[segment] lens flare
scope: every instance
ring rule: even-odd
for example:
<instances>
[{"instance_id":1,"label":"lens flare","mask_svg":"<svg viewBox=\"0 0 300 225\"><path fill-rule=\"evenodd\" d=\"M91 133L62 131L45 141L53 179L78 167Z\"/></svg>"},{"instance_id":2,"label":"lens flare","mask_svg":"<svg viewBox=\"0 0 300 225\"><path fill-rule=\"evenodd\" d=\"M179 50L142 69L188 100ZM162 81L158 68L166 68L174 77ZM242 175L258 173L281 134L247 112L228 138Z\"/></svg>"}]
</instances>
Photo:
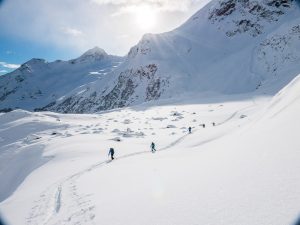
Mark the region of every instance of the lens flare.
<instances>
[{"instance_id":1,"label":"lens flare","mask_svg":"<svg viewBox=\"0 0 300 225\"><path fill-rule=\"evenodd\" d=\"M136 17L136 22L137 24L141 29L148 30L152 28L154 28L157 23L157 18L156 11L146 6L142 6L144 7L139 7L137 8L135 13Z\"/></svg>"}]
</instances>

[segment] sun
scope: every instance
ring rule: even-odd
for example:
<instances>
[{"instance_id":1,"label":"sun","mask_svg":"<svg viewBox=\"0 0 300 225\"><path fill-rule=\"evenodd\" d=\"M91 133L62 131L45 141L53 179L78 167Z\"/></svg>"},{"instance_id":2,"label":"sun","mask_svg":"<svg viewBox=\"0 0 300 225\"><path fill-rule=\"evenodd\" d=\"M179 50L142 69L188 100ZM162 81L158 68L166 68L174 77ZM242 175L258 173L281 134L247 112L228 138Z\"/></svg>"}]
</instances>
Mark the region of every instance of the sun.
<instances>
[{"instance_id":1,"label":"sun","mask_svg":"<svg viewBox=\"0 0 300 225\"><path fill-rule=\"evenodd\" d=\"M156 11L150 7L148 6L140 6L142 7L138 7L135 11L135 16L136 22L140 29L147 30L151 29L155 27L157 23L157 18Z\"/></svg>"}]
</instances>

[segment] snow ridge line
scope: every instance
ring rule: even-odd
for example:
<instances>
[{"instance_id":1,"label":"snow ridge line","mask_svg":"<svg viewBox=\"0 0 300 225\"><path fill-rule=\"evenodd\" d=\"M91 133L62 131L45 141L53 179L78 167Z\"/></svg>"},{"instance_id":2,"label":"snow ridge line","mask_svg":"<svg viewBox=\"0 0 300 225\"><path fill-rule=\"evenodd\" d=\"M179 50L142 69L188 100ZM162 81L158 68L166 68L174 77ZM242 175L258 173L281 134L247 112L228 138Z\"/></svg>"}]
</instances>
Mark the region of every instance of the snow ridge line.
<instances>
[{"instance_id":1,"label":"snow ridge line","mask_svg":"<svg viewBox=\"0 0 300 225\"><path fill-rule=\"evenodd\" d=\"M238 113L245 110L249 108L252 108L255 104L255 102L252 103L254 103L253 105L249 105L249 106L243 108L236 111L230 116L222 122L220 122L216 125L222 125L234 118Z\"/></svg>"},{"instance_id":2,"label":"snow ridge line","mask_svg":"<svg viewBox=\"0 0 300 225\"><path fill-rule=\"evenodd\" d=\"M181 142L188 136L192 134L193 133L190 134L188 133L184 135L167 146L159 150L160 151L164 151L176 145ZM196 129L195 131L197 131Z\"/></svg>"}]
</instances>

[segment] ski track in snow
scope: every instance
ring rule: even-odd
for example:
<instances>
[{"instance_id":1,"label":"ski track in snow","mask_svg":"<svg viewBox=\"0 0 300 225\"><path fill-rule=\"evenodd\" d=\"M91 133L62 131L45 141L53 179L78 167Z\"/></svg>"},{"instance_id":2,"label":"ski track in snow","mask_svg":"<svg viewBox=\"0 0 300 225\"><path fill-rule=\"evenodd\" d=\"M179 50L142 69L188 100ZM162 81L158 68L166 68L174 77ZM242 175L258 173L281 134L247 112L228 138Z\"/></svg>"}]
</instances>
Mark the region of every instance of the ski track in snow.
<instances>
[{"instance_id":1,"label":"ski track in snow","mask_svg":"<svg viewBox=\"0 0 300 225\"><path fill-rule=\"evenodd\" d=\"M60 224L87 224L85 223L94 224L92 220L96 217L93 211L95 207L89 195L82 195L78 193L77 189L76 180L83 175L93 170L110 163L113 160L106 160L99 163L93 165L81 171L74 174L63 180L52 185L40 194L39 199L35 201L35 205L33 206L30 214L27 219L27 225L35 225ZM193 134L186 134L176 140L165 147L158 150L158 151L165 151L173 147L184 140L188 136ZM142 151L120 156L113 161L118 161L124 159L144 154L153 154L149 151ZM72 203L71 205L64 205L63 198L70 198ZM64 207L68 207L72 213L68 214L64 213L63 210ZM56 218L59 214L63 214L63 219L60 217Z\"/></svg>"},{"instance_id":2,"label":"ski track in snow","mask_svg":"<svg viewBox=\"0 0 300 225\"><path fill-rule=\"evenodd\" d=\"M86 194L84 195L79 194L77 190L76 180L85 173L105 164L108 161L105 161L89 167L89 168L74 174L60 182L53 184L40 194L39 198L36 202L27 220L27 224L33 225L60 224L87 224L85 223L94 224L92 220L93 220L95 216L93 213L94 206L90 198L91 196ZM64 205L64 198L71 200L71 205ZM63 208L68 208L71 213L65 213Z\"/></svg>"},{"instance_id":3,"label":"ski track in snow","mask_svg":"<svg viewBox=\"0 0 300 225\"><path fill-rule=\"evenodd\" d=\"M173 147L183 141L187 136L192 135L188 133L184 135L173 142L171 143L167 146L159 150L159 151L163 151L167 150L172 147ZM195 129L194 132L196 131Z\"/></svg>"},{"instance_id":4,"label":"ski track in snow","mask_svg":"<svg viewBox=\"0 0 300 225\"><path fill-rule=\"evenodd\" d=\"M62 189L61 191L61 186L59 186L57 191L56 198L56 202L55 206L56 204L55 211L57 213L58 213L61 207L61 193Z\"/></svg>"},{"instance_id":5,"label":"ski track in snow","mask_svg":"<svg viewBox=\"0 0 300 225\"><path fill-rule=\"evenodd\" d=\"M232 119L239 113L247 109L254 107L256 104L253 100L253 104L243 108L236 111L230 116L222 122L220 122L216 125L222 125L226 123Z\"/></svg>"},{"instance_id":6,"label":"ski track in snow","mask_svg":"<svg viewBox=\"0 0 300 225\"><path fill-rule=\"evenodd\" d=\"M74 224L78 225L89 224L96 224L92 221L95 217L94 211L95 207L92 201L91 195L87 194L83 195L78 193L76 180L83 175L105 165L109 164L113 160L105 160L78 172L52 185L42 192L32 208L32 210L27 219L27 225L32 225L65 224ZM168 150L180 143L189 136L197 132L195 128L192 134L187 133L164 147L158 150L158 152ZM152 154L151 151L142 151L128 154L118 157L113 161L116 161L145 154ZM227 134L222 132L221 134L210 137L192 146L193 147L199 146L220 138ZM251 105L234 112L231 116L218 124L221 125L231 120L240 112L253 106ZM63 201L64 197L72 200L70 201ZM71 202L71 205L64 205L65 202ZM65 213L64 208L69 208Z\"/></svg>"}]
</instances>

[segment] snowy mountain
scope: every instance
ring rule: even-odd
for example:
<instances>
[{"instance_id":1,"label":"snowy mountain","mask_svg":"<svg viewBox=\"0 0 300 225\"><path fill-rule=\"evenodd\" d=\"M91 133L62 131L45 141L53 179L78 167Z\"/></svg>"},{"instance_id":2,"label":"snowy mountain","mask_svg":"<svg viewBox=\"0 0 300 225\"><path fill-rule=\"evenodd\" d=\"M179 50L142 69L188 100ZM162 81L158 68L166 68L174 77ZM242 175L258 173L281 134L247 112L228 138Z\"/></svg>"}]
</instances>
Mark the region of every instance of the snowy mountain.
<instances>
[{"instance_id":1,"label":"snowy mountain","mask_svg":"<svg viewBox=\"0 0 300 225\"><path fill-rule=\"evenodd\" d=\"M25 63L19 68L13 72L0 77L0 110L5 111L9 111L12 109L19 108L31 110L47 105L63 96L78 87L87 83L97 81L101 81L102 77L109 73L123 61L123 58L109 55L103 50L97 47L95 47L76 59L65 61L58 60L50 63L42 59L33 59Z\"/></svg>"},{"instance_id":2,"label":"snowy mountain","mask_svg":"<svg viewBox=\"0 0 300 225\"><path fill-rule=\"evenodd\" d=\"M210 225L294 225L299 216L300 202L300 116L300 10L298 1L288 0L213 0L179 28L166 34L146 34L139 43L132 48L125 59L108 55L102 50L95 47L76 59L49 63L39 59L31 60L12 73L0 78L0 109L20 107L40 111L32 112L19 109L0 114L0 216L9 225L75 225L118 225L122 224L139 225ZM110 148L115 148L115 159L111 161L107 154ZM149 146L154 141L157 152L152 153ZM91 114L57 114L70 112L80 113L99 112ZM52 110L57 112L47 112L43 110Z\"/></svg>"},{"instance_id":3,"label":"snowy mountain","mask_svg":"<svg viewBox=\"0 0 300 225\"><path fill-rule=\"evenodd\" d=\"M98 48L90 50L77 59L65 62L60 60L49 64L43 60L34 59L24 64L17 70L0 78L0 92L1 110L5 111L16 108L41 111L46 110L67 113L89 113L138 104L159 99L178 98L182 96L190 96L205 100L206 96L230 94L239 94L251 92L255 95L273 95L295 77L300 71L300 7L298 2L294 0L212 0L180 27L170 32L159 34L146 34L136 46L132 47L125 59L108 55L102 50Z\"/></svg>"},{"instance_id":4,"label":"snowy mountain","mask_svg":"<svg viewBox=\"0 0 300 225\"><path fill-rule=\"evenodd\" d=\"M76 113L89 112L94 112L137 104L158 99L177 98L182 95L199 96L230 94L238 94L251 92L255 95L269 94L273 95L295 77L300 71L300 11L299 2L292 0L265 0L261 1L247 0L213 0L180 27L171 32L160 34L146 34L139 43L130 50L124 63L102 81L87 84L45 107L44 109L65 113L70 112Z\"/></svg>"}]
</instances>

